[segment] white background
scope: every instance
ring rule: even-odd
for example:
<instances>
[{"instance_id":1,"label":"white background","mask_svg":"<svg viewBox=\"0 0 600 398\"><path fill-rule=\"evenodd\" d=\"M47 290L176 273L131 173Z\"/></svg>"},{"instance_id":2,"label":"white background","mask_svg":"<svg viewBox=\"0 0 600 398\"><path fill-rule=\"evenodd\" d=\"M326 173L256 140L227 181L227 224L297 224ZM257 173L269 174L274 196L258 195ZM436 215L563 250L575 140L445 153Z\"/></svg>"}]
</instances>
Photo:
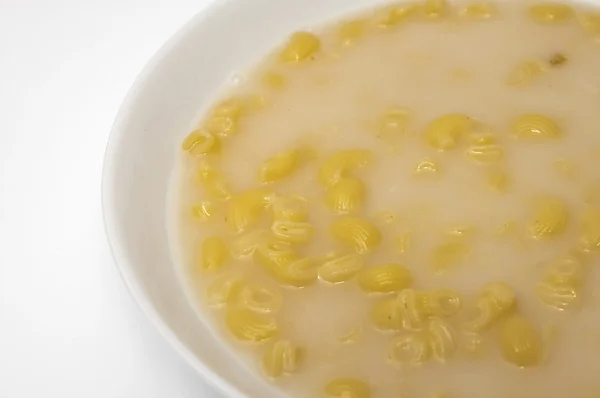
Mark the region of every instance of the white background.
<instances>
[{"instance_id":1,"label":"white background","mask_svg":"<svg viewBox=\"0 0 600 398\"><path fill-rule=\"evenodd\" d=\"M211 1L207 0L0 0L0 398L42 397L57 398L158 398L217 397L157 334L130 297L114 265L104 235L100 198L100 183L103 155L113 119L123 98L137 75L156 50L182 25Z\"/></svg>"}]
</instances>

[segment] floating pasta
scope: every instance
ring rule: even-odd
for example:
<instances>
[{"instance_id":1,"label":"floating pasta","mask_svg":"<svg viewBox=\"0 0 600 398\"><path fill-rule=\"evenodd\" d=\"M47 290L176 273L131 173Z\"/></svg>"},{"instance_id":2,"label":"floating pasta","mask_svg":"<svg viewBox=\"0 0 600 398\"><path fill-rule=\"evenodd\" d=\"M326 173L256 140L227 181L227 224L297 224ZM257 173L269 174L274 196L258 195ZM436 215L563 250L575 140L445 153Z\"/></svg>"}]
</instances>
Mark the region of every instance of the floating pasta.
<instances>
[{"instance_id":1,"label":"floating pasta","mask_svg":"<svg viewBox=\"0 0 600 398\"><path fill-rule=\"evenodd\" d=\"M431 352L438 361L443 362L451 358L454 354L457 348L453 330L446 322L438 318L433 318L428 322L427 333L428 341Z\"/></svg>"},{"instance_id":2,"label":"floating pasta","mask_svg":"<svg viewBox=\"0 0 600 398\"><path fill-rule=\"evenodd\" d=\"M507 191L510 185L510 179L508 175L505 171L499 170L491 170L487 171L485 176L487 188L492 191L499 193L503 193Z\"/></svg>"},{"instance_id":3,"label":"floating pasta","mask_svg":"<svg viewBox=\"0 0 600 398\"><path fill-rule=\"evenodd\" d=\"M215 116L226 117L230 117L236 119L240 117L242 113L243 109L243 102L240 98L232 97L221 102L212 110L211 114Z\"/></svg>"},{"instance_id":4,"label":"floating pasta","mask_svg":"<svg viewBox=\"0 0 600 398\"><path fill-rule=\"evenodd\" d=\"M365 269L358 275L358 283L361 289L368 293L389 293L398 292L403 289L410 287L413 282L413 276L411 271L403 265L391 263Z\"/></svg>"},{"instance_id":5,"label":"floating pasta","mask_svg":"<svg viewBox=\"0 0 600 398\"><path fill-rule=\"evenodd\" d=\"M443 272L460 264L470 255L471 249L469 245L462 241L458 240L452 240L441 244L433 250L433 268L438 272Z\"/></svg>"},{"instance_id":6,"label":"floating pasta","mask_svg":"<svg viewBox=\"0 0 600 398\"><path fill-rule=\"evenodd\" d=\"M398 144L405 136L411 117L410 112L404 108L391 108L381 117L377 124L377 137L385 143L392 145Z\"/></svg>"},{"instance_id":7,"label":"floating pasta","mask_svg":"<svg viewBox=\"0 0 600 398\"><path fill-rule=\"evenodd\" d=\"M414 170L414 175L421 177L434 177L438 175L441 169L437 162L429 158L425 158L418 163Z\"/></svg>"},{"instance_id":8,"label":"floating pasta","mask_svg":"<svg viewBox=\"0 0 600 398\"><path fill-rule=\"evenodd\" d=\"M360 218L346 216L338 219L333 222L330 227L330 232L336 240L354 250L358 253L368 253L380 245L382 239L380 231L373 225L369 222Z\"/></svg>"},{"instance_id":9,"label":"floating pasta","mask_svg":"<svg viewBox=\"0 0 600 398\"><path fill-rule=\"evenodd\" d=\"M371 312L371 320L378 329L385 331L390 330L397 331L402 330L403 326L402 321L402 313L399 302L394 299L378 302L373 308Z\"/></svg>"},{"instance_id":10,"label":"floating pasta","mask_svg":"<svg viewBox=\"0 0 600 398\"><path fill-rule=\"evenodd\" d=\"M580 285L584 275L584 259L576 253L569 253L551 262L546 272L546 280L554 284L567 285L576 287Z\"/></svg>"},{"instance_id":11,"label":"floating pasta","mask_svg":"<svg viewBox=\"0 0 600 398\"><path fill-rule=\"evenodd\" d=\"M385 8L379 13L377 25L382 28L387 28L392 27L398 25L408 19L412 15L414 14L418 7L414 4L407 3L403 4L400 4Z\"/></svg>"},{"instance_id":12,"label":"floating pasta","mask_svg":"<svg viewBox=\"0 0 600 398\"><path fill-rule=\"evenodd\" d=\"M493 3L489 2L478 2L470 4L465 7L460 11L460 15L465 18L471 20L485 20L490 19L494 17L498 14L498 9Z\"/></svg>"},{"instance_id":13,"label":"floating pasta","mask_svg":"<svg viewBox=\"0 0 600 398\"><path fill-rule=\"evenodd\" d=\"M535 291L538 298L545 304L558 310L564 310L579 303L578 289L573 286L549 282L548 281L537 284Z\"/></svg>"},{"instance_id":14,"label":"floating pasta","mask_svg":"<svg viewBox=\"0 0 600 398\"><path fill-rule=\"evenodd\" d=\"M207 131L199 129L194 131L187 136L184 140L182 146L182 150L189 152L193 156L197 156L204 155L210 153L218 152L220 148L220 144L218 140L214 135Z\"/></svg>"},{"instance_id":15,"label":"floating pasta","mask_svg":"<svg viewBox=\"0 0 600 398\"><path fill-rule=\"evenodd\" d=\"M368 384L361 380L354 378L340 378L331 381L325 385L324 390L325 396L331 398L371 398L371 390Z\"/></svg>"},{"instance_id":16,"label":"floating pasta","mask_svg":"<svg viewBox=\"0 0 600 398\"><path fill-rule=\"evenodd\" d=\"M284 76L278 73L274 72L266 72L262 77L261 81L267 86L274 89L283 89L286 85L286 80Z\"/></svg>"},{"instance_id":17,"label":"floating pasta","mask_svg":"<svg viewBox=\"0 0 600 398\"><path fill-rule=\"evenodd\" d=\"M300 31L293 34L289 39L280 53L280 58L283 62L292 64L302 62L308 59L320 50L321 44L319 38L313 34L309 32Z\"/></svg>"},{"instance_id":18,"label":"floating pasta","mask_svg":"<svg viewBox=\"0 0 600 398\"><path fill-rule=\"evenodd\" d=\"M590 207L582 214L581 239L582 248L587 251L595 251L600 250L600 209L595 207Z\"/></svg>"},{"instance_id":19,"label":"floating pasta","mask_svg":"<svg viewBox=\"0 0 600 398\"><path fill-rule=\"evenodd\" d=\"M228 330L238 339L242 341L258 343L275 337L278 332L278 325L272 316L268 314L258 313L242 307L230 306L226 309L225 322Z\"/></svg>"},{"instance_id":20,"label":"floating pasta","mask_svg":"<svg viewBox=\"0 0 600 398\"><path fill-rule=\"evenodd\" d=\"M366 188L363 182L354 178L341 178L328 189L325 195L325 203L329 210L336 214L350 214L356 212L364 205Z\"/></svg>"},{"instance_id":21,"label":"floating pasta","mask_svg":"<svg viewBox=\"0 0 600 398\"><path fill-rule=\"evenodd\" d=\"M324 186L329 187L354 170L365 166L371 162L373 156L371 152L367 150L357 149L350 149L337 152L330 156L323 164L319 170L318 179Z\"/></svg>"},{"instance_id":22,"label":"floating pasta","mask_svg":"<svg viewBox=\"0 0 600 398\"><path fill-rule=\"evenodd\" d=\"M543 350L542 340L538 331L532 323L526 319L520 316L515 316L505 321L502 326L500 332L500 343L502 355L507 362L522 368L535 366L540 364L542 360Z\"/></svg>"},{"instance_id":23,"label":"floating pasta","mask_svg":"<svg viewBox=\"0 0 600 398\"><path fill-rule=\"evenodd\" d=\"M405 330L418 331L422 330L429 315L426 305L426 293L416 291L412 289L404 289L397 296L396 301L400 308L401 314L402 325Z\"/></svg>"},{"instance_id":24,"label":"floating pasta","mask_svg":"<svg viewBox=\"0 0 600 398\"><path fill-rule=\"evenodd\" d=\"M278 378L285 374L291 374L297 372L301 363L302 351L298 346L287 340L282 340L275 343L267 350L263 357L262 363L264 371L269 377Z\"/></svg>"},{"instance_id":25,"label":"floating pasta","mask_svg":"<svg viewBox=\"0 0 600 398\"><path fill-rule=\"evenodd\" d=\"M225 264L229 257L228 247L223 239L217 236L212 236L204 239L201 247L200 260L202 270L213 271L219 269Z\"/></svg>"},{"instance_id":26,"label":"floating pasta","mask_svg":"<svg viewBox=\"0 0 600 398\"><path fill-rule=\"evenodd\" d=\"M507 84L511 86L519 87L523 87L528 85L532 83L538 79L545 71L542 63L538 61L524 61L516 66L516 67L509 72L507 79Z\"/></svg>"},{"instance_id":27,"label":"floating pasta","mask_svg":"<svg viewBox=\"0 0 600 398\"><path fill-rule=\"evenodd\" d=\"M243 232L257 223L267 206L271 202L269 198L271 194L269 191L261 189L250 189L234 196L228 204L225 221L235 233Z\"/></svg>"},{"instance_id":28,"label":"floating pasta","mask_svg":"<svg viewBox=\"0 0 600 398\"><path fill-rule=\"evenodd\" d=\"M245 307L255 312L266 313L275 313L280 309L283 303L283 298L280 292L263 286L255 285L248 285L243 287L239 295L239 302Z\"/></svg>"},{"instance_id":29,"label":"floating pasta","mask_svg":"<svg viewBox=\"0 0 600 398\"><path fill-rule=\"evenodd\" d=\"M316 257L308 257L300 258L288 242L274 242L266 245L260 245L254 253L254 258L256 263L261 266L274 278L279 282L285 285L302 288L314 284L317 280L320 263Z\"/></svg>"},{"instance_id":30,"label":"floating pasta","mask_svg":"<svg viewBox=\"0 0 600 398\"><path fill-rule=\"evenodd\" d=\"M271 229L275 237L276 237L282 241L299 244L308 243L313 238L314 232L314 228L311 224L306 222L286 221L280 221L276 220L272 225Z\"/></svg>"},{"instance_id":31,"label":"floating pasta","mask_svg":"<svg viewBox=\"0 0 600 398\"><path fill-rule=\"evenodd\" d=\"M568 219L568 212L566 207L560 199L550 196L545 196L536 200L534 204L533 215L529 223L529 232L533 237L538 239L555 237L560 235L566 230Z\"/></svg>"},{"instance_id":32,"label":"floating pasta","mask_svg":"<svg viewBox=\"0 0 600 398\"><path fill-rule=\"evenodd\" d=\"M334 283L342 283L350 280L357 276L364 266L364 259L361 255L355 254L351 254L333 258L327 261L319 267L318 274L321 279L327 282Z\"/></svg>"},{"instance_id":33,"label":"floating pasta","mask_svg":"<svg viewBox=\"0 0 600 398\"><path fill-rule=\"evenodd\" d=\"M207 304L213 306L220 306L226 304L236 296L239 291L240 291L244 281L243 275L240 273L224 273L219 275L214 279L211 282L206 288L205 295Z\"/></svg>"},{"instance_id":34,"label":"floating pasta","mask_svg":"<svg viewBox=\"0 0 600 398\"><path fill-rule=\"evenodd\" d=\"M431 354L428 339L423 333L411 333L395 338L392 342L388 350L388 358L393 362L402 365L416 366L424 363L429 360Z\"/></svg>"},{"instance_id":35,"label":"floating pasta","mask_svg":"<svg viewBox=\"0 0 600 398\"><path fill-rule=\"evenodd\" d=\"M231 192L228 185L219 171L208 164L202 164L198 173L198 179L207 193L216 199L225 200L231 198Z\"/></svg>"},{"instance_id":36,"label":"floating pasta","mask_svg":"<svg viewBox=\"0 0 600 398\"><path fill-rule=\"evenodd\" d=\"M340 25L338 36L340 41L343 45L348 46L355 44L364 34L367 26L366 21L360 19L358 20L346 21Z\"/></svg>"},{"instance_id":37,"label":"floating pasta","mask_svg":"<svg viewBox=\"0 0 600 398\"><path fill-rule=\"evenodd\" d=\"M466 153L467 158L473 161L484 164L496 163L503 159L504 155L504 149L498 144L495 135L489 134L474 137Z\"/></svg>"},{"instance_id":38,"label":"floating pasta","mask_svg":"<svg viewBox=\"0 0 600 398\"><path fill-rule=\"evenodd\" d=\"M272 235L266 230L262 230L253 230L235 238L231 244L230 252L235 259L240 260L244 260L251 259L255 251L259 245L266 244Z\"/></svg>"},{"instance_id":39,"label":"floating pasta","mask_svg":"<svg viewBox=\"0 0 600 398\"><path fill-rule=\"evenodd\" d=\"M428 125L425 131L425 138L428 144L434 148L442 151L451 149L457 146L462 136L468 132L472 125L472 119L463 114L446 114L435 119Z\"/></svg>"},{"instance_id":40,"label":"floating pasta","mask_svg":"<svg viewBox=\"0 0 600 398\"><path fill-rule=\"evenodd\" d=\"M454 290L446 289L439 289L426 293L426 302L425 306L429 314L439 317L449 317L454 315L459 312L462 307L462 300L460 294Z\"/></svg>"},{"instance_id":41,"label":"floating pasta","mask_svg":"<svg viewBox=\"0 0 600 398\"><path fill-rule=\"evenodd\" d=\"M516 138L526 140L548 140L557 139L562 136L562 130L556 122L548 117L540 114L525 114L517 117L512 124L512 133Z\"/></svg>"},{"instance_id":42,"label":"floating pasta","mask_svg":"<svg viewBox=\"0 0 600 398\"><path fill-rule=\"evenodd\" d=\"M280 221L305 222L308 218L307 199L298 195L287 195L285 196L275 196L272 205L274 219Z\"/></svg>"},{"instance_id":43,"label":"floating pasta","mask_svg":"<svg viewBox=\"0 0 600 398\"><path fill-rule=\"evenodd\" d=\"M297 169L299 162L299 155L297 150L287 150L282 152L281 152L266 160L261 167L259 173L258 181L265 183L272 182L283 179L289 176Z\"/></svg>"},{"instance_id":44,"label":"floating pasta","mask_svg":"<svg viewBox=\"0 0 600 398\"><path fill-rule=\"evenodd\" d=\"M533 5L529 7L529 15L532 20L539 23L549 24L556 23L563 23L569 20L574 15L571 7L565 4L555 2L553 3L542 3Z\"/></svg>"},{"instance_id":45,"label":"floating pasta","mask_svg":"<svg viewBox=\"0 0 600 398\"><path fill-rule=\"evenodd\" d=\"M192 207L192 214L195 219L202 221L206 221L214 215L216 211L214 203L210 201L203 201L193 206Z\"/></svg>"},{"instance_id":46,"label":"floating pasta","mask_svg":"<svg viewBox=\"0 0 600 398\"><path fill-rule=\"evenodd\" d=\"M268 269L276 267L285 266L298 259L298 256L290 243L271 239L258 245L255 250L253 256L254 262Z\"/></svg>"},{"instance_id":47,"label":"floating pasta","mask_svg":"<svg viewBox=\"0 0 600 398\"><path fill-rule=\"evenodd\" d=\"M211 116L206 120L204 124L204 128L210 133L219 136L226 137L235 134L238 130L238 119L232 116Z\"/></svg>"},{"instance_id":48,"label":"floating pasta","mask_svg":"<svg viewBox=\"0 0 600 398\"><path fill-rule=\"evenodd\" d=\"M420 11L422 16L428 19L437 19L442 17L448 14L449 8L448 4L446 0L425 0L421 5Z\"/></svg>"},{"instance_id":49,"label":"floating pasta","mask_svg":"<svg viewBox=\"0 0 600 398\"><path fill-rule=\"evenodd\" d=\"M500 317L513 311L516 306L516 298L514 290L511 286L503 282L491 282L484 286L477 300L476 304L474 317L467 322L466 326L466 330L478 332L486 329L493 325Z\"/></svg>"}]
</instances>

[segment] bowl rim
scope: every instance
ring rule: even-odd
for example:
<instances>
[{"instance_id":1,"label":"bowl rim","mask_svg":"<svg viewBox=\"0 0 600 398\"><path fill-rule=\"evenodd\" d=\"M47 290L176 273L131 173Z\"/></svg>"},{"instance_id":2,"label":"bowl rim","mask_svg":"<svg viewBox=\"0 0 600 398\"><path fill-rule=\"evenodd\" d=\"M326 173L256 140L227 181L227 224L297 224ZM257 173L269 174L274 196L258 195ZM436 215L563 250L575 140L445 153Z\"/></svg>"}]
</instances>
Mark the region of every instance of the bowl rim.
<instances>
[{"instance_id":1,"label":"bowl rim","mask_svg":"<svg viewBox=\"0 0 600 398\"><path fill-rule=\"evenodd\" d=\"M133 272L130 261L121 249L116 237L118 229L118 217L113 208L111 196L115 178L117 171L114 163L115 155L123 137L131 108L142 96L143 88L164 59L168 57L175 46L193 30L195 26L210 18L218 10L217 0L208 0L207 4L179 28L159 48L150 58L134 80L118 110L110 130L103 158L100 193L101 199L101 208L105 234L114 264L131 297L146 318L150 321L154 328L183 359L217 392L233 398L244 398L248 397L212 369L199 360L166 323L153 305Z\"/></svg>"}]
</instances>

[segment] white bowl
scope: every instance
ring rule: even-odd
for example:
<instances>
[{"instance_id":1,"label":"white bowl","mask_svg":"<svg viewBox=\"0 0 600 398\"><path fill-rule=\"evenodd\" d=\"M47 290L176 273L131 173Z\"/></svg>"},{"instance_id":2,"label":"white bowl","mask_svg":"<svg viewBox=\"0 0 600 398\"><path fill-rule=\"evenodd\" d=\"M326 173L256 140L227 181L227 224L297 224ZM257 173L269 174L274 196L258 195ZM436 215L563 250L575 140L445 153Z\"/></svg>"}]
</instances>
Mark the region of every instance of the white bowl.
<instances>
[{"instance_id":1,"label":"white bowl","mask_svg":"<svg viewBox=\"0 0 600 398\"><path fill-rule=\"evenodd\" d=\"M116 262L133 296L145 313L177 351L207 380L228 397L272 397L280 395L238 361L229 349L213 336L212 330L198 319L186 298L176 274L167 234L167 197L171 174L181 140L197 118L199 112L213 100L220 88L228 83L233 75L250 67L294 30L313 27L328 20L385 2L379 0L218 0L191 21L161 49L138 78L122 106L112 131L106 154L102 190L106 229ZM598 0L587 2L598 4Z\"/></svg>"}]
</instances>

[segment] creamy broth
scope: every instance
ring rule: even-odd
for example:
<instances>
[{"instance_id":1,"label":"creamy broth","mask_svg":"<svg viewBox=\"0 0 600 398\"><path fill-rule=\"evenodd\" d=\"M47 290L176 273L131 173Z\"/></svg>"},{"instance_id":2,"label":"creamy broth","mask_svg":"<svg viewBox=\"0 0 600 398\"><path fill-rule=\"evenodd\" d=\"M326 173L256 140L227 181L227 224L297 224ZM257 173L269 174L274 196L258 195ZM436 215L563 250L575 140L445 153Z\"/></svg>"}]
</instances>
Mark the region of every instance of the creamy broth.
<instances>
[{"instance_id":1,"label":"creamy broth","mask_svg":"<svg viewBox=\"0 0 600 398\"><path fill-rule=\"evenodd\" d=\"M177 184L177 236L183 261L183 278L194 304L251 367L293 397L588 397L600 393L600 300L596 250L600 248L600 135L600 12L561 3L552 7L517 1L481 3L431 1L415 5L399 4L358 15L311 33L297 34L223 95L185 142ZM302 280L291 283L264 264L274 261L283 267L307 257ZM459 306L440 314L430 303L448 288ZM390 350L402 341L409 341L412 351ZM374 318L374 307L391 313L385 320ZM248 337L248 326L258 318L263 323ZM270 243L286 257L273 260ZM490 293L490 283L502 282L502 289ZM339 270L340 260L356 269ZM229 281L229 291L213 281ZM284 223L276 214L288 215ZM241 249L246 258L235 258Z\"/></svg>"}]
</instances>

